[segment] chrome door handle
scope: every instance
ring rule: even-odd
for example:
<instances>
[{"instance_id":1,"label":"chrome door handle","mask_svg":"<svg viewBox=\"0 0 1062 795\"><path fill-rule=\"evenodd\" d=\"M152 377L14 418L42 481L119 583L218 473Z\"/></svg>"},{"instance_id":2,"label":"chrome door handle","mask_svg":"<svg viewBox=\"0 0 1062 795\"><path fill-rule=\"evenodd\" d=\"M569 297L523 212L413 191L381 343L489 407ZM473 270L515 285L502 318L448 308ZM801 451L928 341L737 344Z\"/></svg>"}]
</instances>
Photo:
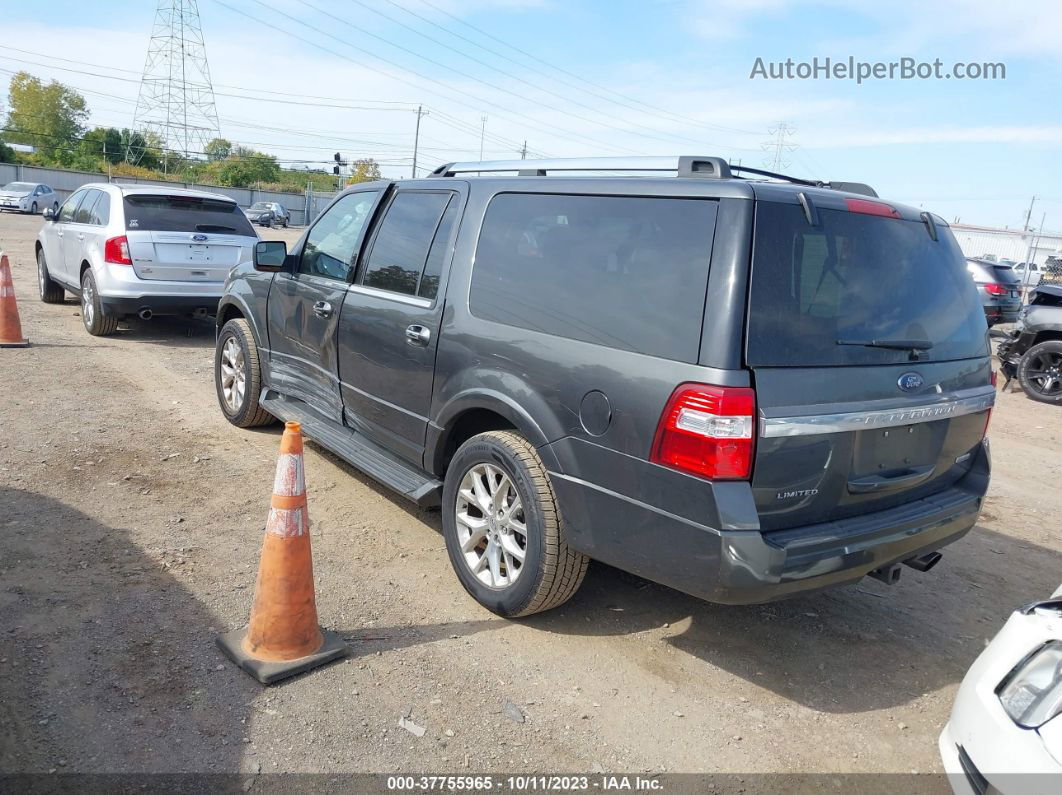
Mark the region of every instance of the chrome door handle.
<instances>
[{"instance_id":1,"label":"chrome door handle","mask_svg":"<svg viewBox=\"0 0 1062 795\"><path fill-rule=\"evenodd\" d=\"M406 328L405 333L407 342L414 345L427 346L431 338L431 331L426 327L419 325L411 325Z\"/></svg>"},{"instance_id":2,"label":"chrome door handle","mask_svg":"<svg viewBox=\"0 0 1062 795\"><path fill-rule=\"evenodd\" d=\"M323 301L318 301L313 306L313 312L318 317L324 319L331 317L333 313L333 309L330 303Z\"/></svg>"},{"instance_id":3,"label":"chrome door handle","mask_svg":"<svg viewBox=\"0 0 1062 795\"><path fill-rule=\"evenodd\" d=\"M78 233L77 236L78 240L84 240L84 234L82 233Z\"/></svg>"}]
</instances>

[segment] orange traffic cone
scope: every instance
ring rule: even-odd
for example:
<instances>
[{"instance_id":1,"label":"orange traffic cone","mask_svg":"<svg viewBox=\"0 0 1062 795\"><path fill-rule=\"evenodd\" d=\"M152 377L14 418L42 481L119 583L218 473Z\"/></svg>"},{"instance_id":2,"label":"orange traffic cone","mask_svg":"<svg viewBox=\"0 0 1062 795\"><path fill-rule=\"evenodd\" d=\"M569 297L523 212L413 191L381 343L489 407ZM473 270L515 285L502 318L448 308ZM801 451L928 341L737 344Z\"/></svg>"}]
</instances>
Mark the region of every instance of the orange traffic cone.
<instances>
[{"instance_id":1,"label":"orange traffic cone","mask_svg":"<svg viewBox=\"0 0 1062 795\"><path fill-rule=\"evenodd\" d=\"M26 347L30 344L23 338L8 256L0 252L0 348L19 347Z\"/></svg>"},{"instance_id":2,"label":"orange traffic cone","mask_svg":"<svg viewBox=\"0 0 1062 795\"><path fill-rule=\"evenodd\" d=\"M316 609L307 502L304 479L303 446L300 423L287 422L283 433L249 626L217 637L218 645L237 665L266 685L347 655L348 647L336 634L320 630Z\"/></svg>"}]
</instances>

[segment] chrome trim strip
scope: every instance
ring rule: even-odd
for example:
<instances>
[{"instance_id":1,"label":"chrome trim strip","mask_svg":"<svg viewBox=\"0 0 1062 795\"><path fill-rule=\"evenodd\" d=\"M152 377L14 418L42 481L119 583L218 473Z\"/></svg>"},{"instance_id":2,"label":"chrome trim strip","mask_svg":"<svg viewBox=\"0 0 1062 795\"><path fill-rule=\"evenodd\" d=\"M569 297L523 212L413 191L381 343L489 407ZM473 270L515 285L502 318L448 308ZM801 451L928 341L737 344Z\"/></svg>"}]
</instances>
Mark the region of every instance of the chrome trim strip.
<instances>
[{"instance_id":1,"label":"chrome trim strip","mask_svg":"<svg viewBox=\"0 0 1062 795\"><path fill-rule=\"evenodd\" d=\"M390 300L422 308L431 308L433 304L432 300L422 298L370 287L358 284L353 284L348 286L347 291Z\"/></svg>"},{"instance_id":2,"label":"chrome trim strip","mask_svg":"<svg viewBox=\"0 0 1062 795\"><path fill-rule=\"evenodd\" d=\"M885 428L910 425L981 412L993 407L996 395L994 387L988 386L955 392L941 400L916 405L868 411L800 416L776 417L760 417L760 436L768 438L848 432L872 428Z\"/></svg>"}]
</instances>

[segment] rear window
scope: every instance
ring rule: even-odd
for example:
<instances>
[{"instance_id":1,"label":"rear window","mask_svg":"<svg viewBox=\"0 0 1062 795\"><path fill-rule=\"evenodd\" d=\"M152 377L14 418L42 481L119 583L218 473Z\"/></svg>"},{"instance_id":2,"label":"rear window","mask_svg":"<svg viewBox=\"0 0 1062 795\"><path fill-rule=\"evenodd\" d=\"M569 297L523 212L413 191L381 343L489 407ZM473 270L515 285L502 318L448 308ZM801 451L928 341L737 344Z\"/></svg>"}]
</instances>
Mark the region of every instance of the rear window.
<instances>
[{"instance_id":1,"label":"rear window","mask_svg":"<svg viewBox=\"0 0 1062 795\"><path fill-rule=\"evenodd\" d=\"M697 360L717 204L712 200L639 197L616 197L512 193L496 195L487 209L478 243L469 297L471 313L481 318L544 333L635 352L689 362Z\"/></svg>"},{"instance_id":2,"label":"rear window","mask_svg":"<svg viewBox=\"0 0 1062 795\"><path fill-rule=\"evenodd\" d=\"M820 366L908 362L910 351L838 344L842 342L919 340L931 343L921 362L988 356L984 315L963 256L949 229L938 226L938 240L934 242L921 222L878 217L836 210L820 210L818 227L809 224L801 206L759 201L756 212L756 227L748 328L747 357L751 366Z\"/></svg>"},{"instance_id":3,"label":"rear window","mask_svg":"<svg viewBox=\"0 0 1062 795\"><path fill-rule=\"evenodd\" d=\"M1013 267L1008 265L994 265L992 270L997 281L1004 284L1012 284L1020 281L1018 276Z\"/></svg>"},{"instance_id":4,"label":"rear window","mask_svg":"<svg viewBox=\"0 0 1062 795\"><path fill-rule=\"evenodd\" d=\"M236 234L254 237L255 233L247 218L234 202L200 197L155 195L127 195L124 199L126 226L129 230L156 231L194 232Z\"/></svg>"}]
</instances>

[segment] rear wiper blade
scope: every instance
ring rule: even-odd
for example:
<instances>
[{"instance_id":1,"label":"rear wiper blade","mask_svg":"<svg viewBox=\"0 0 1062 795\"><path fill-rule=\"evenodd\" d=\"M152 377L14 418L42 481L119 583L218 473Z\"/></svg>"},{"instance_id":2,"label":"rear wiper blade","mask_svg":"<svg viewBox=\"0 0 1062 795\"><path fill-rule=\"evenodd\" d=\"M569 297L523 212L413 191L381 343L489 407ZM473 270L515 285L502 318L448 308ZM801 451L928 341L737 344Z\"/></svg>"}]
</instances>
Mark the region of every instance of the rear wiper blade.
<instances>
[{"instance_id":1,"label":"rear wiper blade","mask_svg":"<svg viewBox=\"0 0 1062 795\"><path fill-rule=\"evenodd\" d=\"M851 346L872 347L896 350L919 351L929 350L933 347L933 343L927 340L911 339L876 340L843 340L839 339L835 343L839 345Z\"/></svg>"},{"instance_id":2,"label":"rear wiper blade","mask_svg":"<svg viewBox=\"0 0 1062 795\"><path fill-rule=\"evenodd\" d=\"M196 230L202 232L212 231L217 232L237 232L236 228L224 225L206 224L197 224L195 227Z\"/></svg>"}]
</instances>

